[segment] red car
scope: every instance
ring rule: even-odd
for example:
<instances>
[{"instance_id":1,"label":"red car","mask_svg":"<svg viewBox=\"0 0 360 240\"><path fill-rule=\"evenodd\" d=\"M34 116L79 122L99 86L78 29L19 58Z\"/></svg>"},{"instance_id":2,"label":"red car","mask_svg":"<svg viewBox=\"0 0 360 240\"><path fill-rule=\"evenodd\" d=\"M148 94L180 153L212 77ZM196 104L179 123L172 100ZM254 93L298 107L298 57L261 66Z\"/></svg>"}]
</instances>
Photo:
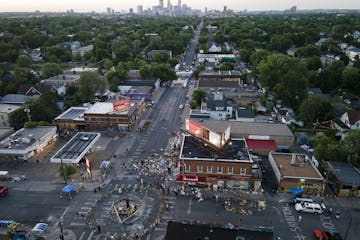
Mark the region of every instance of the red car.
<instances>
[{"instance_id":1,"label":"red car","mask_svg":"<svg viewBox=\"0 0 360 240\"><path fill-rule=\"evenodd\" d=\"M0 186L0 197L3 196L7 195L8 191L8 188L5 186Z\"/></svg>"},{"instance_id":2,"label":"red car","mask_svg":"<svg viewBox=\"0 0 360 240\"><path fill-rule=\"evenodd\" d=\"M329 239L328 235L324 232L320 230L316 229L314 231L314 235L316 239L321 240L329 240Z\"/></svg>"}]
</instances>

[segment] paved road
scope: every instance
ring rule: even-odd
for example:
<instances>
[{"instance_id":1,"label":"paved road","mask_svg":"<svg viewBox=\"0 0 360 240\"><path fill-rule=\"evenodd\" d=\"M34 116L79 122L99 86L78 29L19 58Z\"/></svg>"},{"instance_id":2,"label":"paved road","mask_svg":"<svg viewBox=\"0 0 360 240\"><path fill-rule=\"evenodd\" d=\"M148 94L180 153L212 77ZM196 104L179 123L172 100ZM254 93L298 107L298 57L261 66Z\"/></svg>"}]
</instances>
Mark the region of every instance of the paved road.
<instances>
[{"instance_id":1,"label":"paved road","mask_svg":"<svg viewBox=\"0 0 360 240\"><path fill-rule=\"evenodd\" d=\"M195 55L195 51L198 43L198 41L200 34L201 29L203 25L203 21L201 21L201 22L197 27L194 34L194 38L192 39L191 40L185 53L183 64L182 68L183 70L192 66L192 63Z\"/></svg>"}]
</instances>

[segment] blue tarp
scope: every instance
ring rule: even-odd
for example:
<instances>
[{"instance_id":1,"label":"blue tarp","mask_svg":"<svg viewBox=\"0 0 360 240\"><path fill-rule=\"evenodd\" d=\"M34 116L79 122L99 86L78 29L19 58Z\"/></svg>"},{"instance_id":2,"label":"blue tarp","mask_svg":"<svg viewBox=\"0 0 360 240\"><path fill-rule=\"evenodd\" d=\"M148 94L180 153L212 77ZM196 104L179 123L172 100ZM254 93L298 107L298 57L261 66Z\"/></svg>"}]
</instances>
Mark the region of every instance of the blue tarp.
<instances>
[{"instance_id":1,"label":"blue tarp","mask_svg":"<svg viewBox=\"0 0 360 240\"><path fill-rule=\"evenodd\" d=\"M301 188L289 188L289 190L293 195L297 195L303 192L304 190Z\"/></svg>"},{"instance_id":2,"label":"blue tarp","mask_svg":"<svg viewBox=\"0 0 360 240\"><path fill-rule=\"evenodd\" d=\"M72 185L66 185L62 190L62 192L67 193L69 193L74 190L74 186Z\"/></svg>"}]
</instances>

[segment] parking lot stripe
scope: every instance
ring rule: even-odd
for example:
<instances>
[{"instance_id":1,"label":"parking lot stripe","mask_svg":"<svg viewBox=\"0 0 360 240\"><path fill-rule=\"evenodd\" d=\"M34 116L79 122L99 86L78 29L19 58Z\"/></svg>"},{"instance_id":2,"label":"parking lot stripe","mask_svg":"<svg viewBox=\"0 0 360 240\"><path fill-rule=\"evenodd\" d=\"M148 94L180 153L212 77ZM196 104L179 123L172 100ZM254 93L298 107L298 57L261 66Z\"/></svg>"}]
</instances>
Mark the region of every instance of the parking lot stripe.
<instances>
[{"instance_id":1,"label":"parking lot stripe","mask_svg":"<svg viewBox=\"0 0 360 240\"><path fill-rule=\"evenodd\" d=\"M87 240L91 240L92 237L94 233L95 232L91 231L89 237L88 236Z\"/></svg>"}]
</instances>

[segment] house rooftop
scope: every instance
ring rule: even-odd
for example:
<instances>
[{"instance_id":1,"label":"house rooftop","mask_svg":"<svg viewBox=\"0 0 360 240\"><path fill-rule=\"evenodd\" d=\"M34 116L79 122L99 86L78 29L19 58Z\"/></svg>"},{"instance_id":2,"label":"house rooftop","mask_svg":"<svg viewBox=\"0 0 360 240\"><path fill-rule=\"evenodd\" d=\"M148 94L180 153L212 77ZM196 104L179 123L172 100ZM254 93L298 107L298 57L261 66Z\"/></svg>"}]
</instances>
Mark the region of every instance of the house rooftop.
<instances>
[{"instance_id":1,"label":"house rooftop","mask_svg":"<svg viewBox=\"0 0 360 240\"><path fill-rule=\"evenodd\" d=\"M229 125L231 125L231 122L227 121L220 120L216 120L198 119L193 119L191 120L207 128L212 131L221 133L225 132Z\"/></svg>"},{"instance_id":2,"label":"house rooftop","mask_svg":"<svg viewBox=\"0 0 360 240\"><path fill-rule=\"evenodd\" d=\"M244 139L231 139L226 146L225 146L220 150L210 147L207 143L200 139L190 135L185 135L183 139L183 143L181 151L180 158L190 160L190 159L197 160L203 160L201 159L209 160L213 160L217 159L217 161L233 161L252 162L249 157L248 150Z\"/></svg>"},{"instance_id":3,"label":"house rooftop","mask_svg":"<svg viewBox=\"0 0 360 240\"><path fill-rule=\"evenodd\" d=\"M273 158L278 169L282 177L286 178L290 178L311 179L324 180L323 176L320 173L316 167L311 162L307 155L303 154L295 154L271 152L270 154Z\"/></svg>"},{"instance_id":4,"label":"house rooftop","mask_svg":"<svg viewBox=\"0 0 360 240\"><path fill-rule=\"evenodd\" d=\"M355 186L360 186L360 171L351 165L350 163L344 162L329 161L327 162L333 174L340 180L342 185Z\"/></svg>"},{"instance_id":5,"label":"house rooftop","mask_svg":"<svg viewBox=\"0 0 360 240\"><path fill-rule=\"evenodd\" d=\"M204 70L199 73L199 77L231 77L229 76L238 77L242 76L240 71L218 71Z\"/></svg>"},{"instance_id":6,"label":"house rooftop","mask_svg":"<svg viewBox=\"0 0 360 240\"><path fill-rule=\"evenodd\" d=\"M0 103L13 104L23 104L28 101L31 100L32 97L22 94L8 94L4 96L1 99Z\"/></svg>"},{"instance_id":7,"label":"house rooftop","mask_svg":"<svg viewBox=\"0 0 360 240\"><path fill-rule=\"evenodd\" d=\"M240 86L239 82L235 81L225 81L211 80L207 80L205 81L199 81L199 83L198 87L201 88L239 88Z\"/></svg>"},{"instance_id":8,"label":"house rooftop","mask_svg":"<svg viewBox=\"0 0 360 240\"><path fill-rule=\"evenodd\" d=\"M237 117L240 118L253 118L255 117L255 113L247 109L238 109L237 112Z\"/></svg>"},{"instance_id":9,"label":"house rooftop","mask_svg":"<svg viewBox=\"0 0 360 240\"><path fill-rule=\"evenodd\" d=\"M3 113L10 113L20 108L22 107L18 105L9 104L6 104L0 103L0 112Z\"/></svg>"},{"instance_id":10,"label":"house rooftop","mask_svg":"<svg viewBox=\"0 0 360 240\"><path fill-rule=\"evenodd\" d=\"M350 109L348 110L347 111L347 112L350 124L353 125L357 123L359 120L360 122L360 111L354 110L355 109Z\"/></svg>"}]
</instances>

